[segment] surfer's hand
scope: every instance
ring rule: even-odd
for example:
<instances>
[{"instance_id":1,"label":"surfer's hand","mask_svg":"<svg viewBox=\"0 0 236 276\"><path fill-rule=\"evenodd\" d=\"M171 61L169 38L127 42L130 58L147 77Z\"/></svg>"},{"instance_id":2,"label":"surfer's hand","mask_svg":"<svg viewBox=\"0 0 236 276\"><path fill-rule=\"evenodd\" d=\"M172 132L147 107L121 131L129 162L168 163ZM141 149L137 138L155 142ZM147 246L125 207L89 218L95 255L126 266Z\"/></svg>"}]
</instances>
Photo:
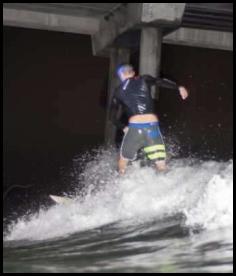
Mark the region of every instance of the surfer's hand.
<instances>
[{"instance_id":1,"label":"surfer's hand","mask_svg":"<svg viewBox=\"0 0 236 276\"><path fill-rule=\"evenodd\" d=\"M125 127L123 130L124 133L126 134L128 131L128 127Z\"/></svg>"},{"instance_id":2,"label":"surfer's hand","mask_svg":"<svg viewBox=\"0 0 236 276\"><path fill-rule=\"evenodd\" d=\"M188 92L186 88L182 86L179 86L179 92L183 100L185 100L188 96Z\"/></svg>"}]
</instances>

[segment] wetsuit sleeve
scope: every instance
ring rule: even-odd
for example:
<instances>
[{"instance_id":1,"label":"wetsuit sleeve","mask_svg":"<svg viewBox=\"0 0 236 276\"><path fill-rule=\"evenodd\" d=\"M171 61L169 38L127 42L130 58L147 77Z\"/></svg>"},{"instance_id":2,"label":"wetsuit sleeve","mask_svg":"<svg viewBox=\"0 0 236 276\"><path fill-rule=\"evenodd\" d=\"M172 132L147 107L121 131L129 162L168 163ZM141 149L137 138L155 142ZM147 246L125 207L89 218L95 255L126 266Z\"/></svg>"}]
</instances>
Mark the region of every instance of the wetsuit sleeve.
<instances>
[{"instance_id":1,"label":"wetsuit sleeve","mask_svg":"<svg viewBox=\"0 0 236 276\"><path fill-rule=\"evenodd\" d=\"M155 78L149 75L144 75L143 77L147 84L150 86L156 85L160 87L176 90L178 90L178 86L177 83L171 80L165 78L161 78L159 77Z\"/></svg>"},{"instance_id":2,"label":"wetsuit sleeve","mask_svg":"<svg viewBox=\"0 0 236 276\"><path fill-rule=\"evenodd\" d=\"M111 101L109 112L109 119L116 127L117 128L123 130L126 125L121 122L119 117L118 116L120 106L121 108L121 103L119 99L117 98L116 94L116 92Z\"/></svg>"}]
</instances>

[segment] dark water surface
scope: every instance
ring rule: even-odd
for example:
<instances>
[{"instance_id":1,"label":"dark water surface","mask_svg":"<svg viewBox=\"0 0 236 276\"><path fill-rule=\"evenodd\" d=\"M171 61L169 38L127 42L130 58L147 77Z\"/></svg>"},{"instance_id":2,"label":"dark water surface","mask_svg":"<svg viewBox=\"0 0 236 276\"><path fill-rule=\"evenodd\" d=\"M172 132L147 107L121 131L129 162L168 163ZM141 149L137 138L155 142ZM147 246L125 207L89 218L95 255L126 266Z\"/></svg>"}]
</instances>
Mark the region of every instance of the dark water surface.
<instances>
[{"instance_id":1,"label":"dark water surface","mask_svg":"<svg viewBox=\"0 0 236 276\"><path fill-rule=\"evenodd\" d=\"M156 221L151 224L142 225L130 227L121 227L117 224L109 225L95 229L71 235L70 237L38 242L21 241L15 242L5 242L4 258L4 271L9 272L118 272L214 272L218 271L223 272L232 272L232 243L221 240L222 235L222 231L217 231L212 233L213 237L210 237L204 233L200 233L193 237L189 235L187 230L182 229L174 218L171 221L163 222Z\"/></svg>"}]
</instances>

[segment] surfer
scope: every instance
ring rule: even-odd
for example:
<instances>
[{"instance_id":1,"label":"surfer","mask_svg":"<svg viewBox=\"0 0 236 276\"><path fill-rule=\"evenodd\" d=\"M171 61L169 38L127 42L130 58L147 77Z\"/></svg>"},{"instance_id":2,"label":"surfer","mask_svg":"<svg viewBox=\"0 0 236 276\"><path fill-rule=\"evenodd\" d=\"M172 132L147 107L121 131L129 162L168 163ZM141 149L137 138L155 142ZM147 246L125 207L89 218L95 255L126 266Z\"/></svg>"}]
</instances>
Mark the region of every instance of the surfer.
<instances>
[{"instance_id":1,"label":"surfer","mask_svg":"<svg viewBox=\"0 0 236 276\"><path fill-rule=\"evenodd\" d=\"M178 86L176 82L163 78L155 78L149 75L135 76L135 72L131 64L122 64L117 69L117 74L121 82L121 83L115 90L111 103L109 117L115 126L123 130L124 134L120 150L120 155L118 163L119 173L124 174L129 161L134 161L137 157L137 153L142 147L148 159L154 162L158 171L166 171L166 154L165 145L160 131L158 118L156 114L154 114L154 107L153 100L151 96L151 86L155 85L179 91L181 97L184 101L188 96L188 92L184 86ZM122 124L118 118L116 118L119 105L122 105L128 117L128 126Z\"/></svg>"}]
</instances>

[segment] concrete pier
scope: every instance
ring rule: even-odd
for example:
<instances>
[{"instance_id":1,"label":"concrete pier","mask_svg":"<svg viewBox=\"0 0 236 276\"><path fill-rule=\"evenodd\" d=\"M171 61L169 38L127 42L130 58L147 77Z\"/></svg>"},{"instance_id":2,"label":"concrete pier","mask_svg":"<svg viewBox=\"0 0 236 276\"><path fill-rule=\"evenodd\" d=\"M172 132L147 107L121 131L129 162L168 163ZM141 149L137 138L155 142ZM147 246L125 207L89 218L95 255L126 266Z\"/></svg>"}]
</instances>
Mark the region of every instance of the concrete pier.
<instances>
[{"instance_id":1,"label":"concrete pier","mask_svg":"<svg viewBox=\"0 0 236 276\"><path fill-rule=\"evenodd\" d=\"M144 27L141 32L140 50L139 65L139 73L140 75L145 74L149 74L154 77L156 77L159 75L161 58L162 33L162 28ZM154 86L151 92L152 92L152 97L154 98L158 98L158 94Z\"/></svg>"},{"instance_id":2,"label":"concrete pier","mask_svg":"<svg viewBox=\"0 0 236 276\"><path fill-rule=\"evenodd\" d=\"M125 49L114 48L110 50L110 61L109 76L108 97L106 121L105 132L105 143L108 145L113 145L115 140L116 130L115 126L114 126L108 118L109 116L110 106L111 102L115 89L119 83L119 81L116 75L116 69L119 64L124 63L129 63L130 55L130 51L126 49ZM119 116L119 114L116 115Z\"/></svg>"}]
</instances>

